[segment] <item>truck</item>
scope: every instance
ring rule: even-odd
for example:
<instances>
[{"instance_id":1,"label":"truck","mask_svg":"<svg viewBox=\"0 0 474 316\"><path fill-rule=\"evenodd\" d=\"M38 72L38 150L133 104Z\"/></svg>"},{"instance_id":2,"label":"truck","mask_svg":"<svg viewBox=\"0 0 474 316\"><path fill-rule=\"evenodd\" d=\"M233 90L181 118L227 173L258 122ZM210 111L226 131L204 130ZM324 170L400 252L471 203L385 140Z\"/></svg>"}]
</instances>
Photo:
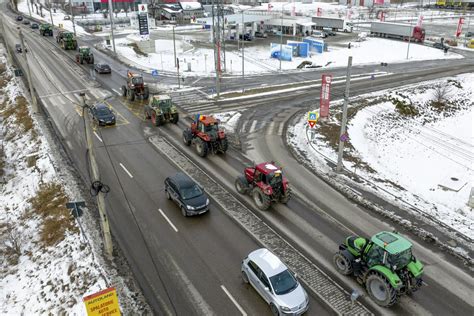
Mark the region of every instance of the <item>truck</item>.
<instances>
[{"instance_id":1,"label":"truck","mask_svg":"<svg viewBox=\"0 0 474 316\"><path fill-rule=\"evenodd\" d=\"M423 42L425 38L425 29L422 27L414 25L401 23L383 22L372 22L370 31L370 35L391 38L395 38L405 40L409 40L417 42Z\"/></svg>"},{"instance_id":2,"label":"truck","mask_svg":"<svg viewBox=\"0 0 474 316\"><path fill-rule=\"evenodd\" d=\"M341 18L319 17L312 17L312 22L317 24L315 25L316 29L330 28L334 31L352 32L353 28L353 24L350 22L346 20Z\"/></svg>"}]
</instances>

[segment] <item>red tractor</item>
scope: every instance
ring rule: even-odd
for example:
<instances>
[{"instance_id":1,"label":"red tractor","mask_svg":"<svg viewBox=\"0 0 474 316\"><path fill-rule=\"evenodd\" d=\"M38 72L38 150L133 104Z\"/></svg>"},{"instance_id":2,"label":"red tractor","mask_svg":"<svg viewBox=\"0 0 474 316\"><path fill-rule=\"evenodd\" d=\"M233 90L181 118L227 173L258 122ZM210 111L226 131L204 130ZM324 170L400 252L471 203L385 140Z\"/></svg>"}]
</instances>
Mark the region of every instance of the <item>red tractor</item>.
<instances>
[{"instance_id":1,"label":"red tractor","mask_svg":"<svg viewBox=\"0 0 474 316\"><path fill-rule=\"evenodd\" d=\"M200 157L205 157L209 152L216 153L225 153L228 148L228 142L224 130L220 129L218 120L211 116L197 115L191 124L191 128L188 128L183 131L183 141L185 145L190 146L191 144L195 145L196 151Z\"/></svg>"},{"instance_id":2,"label":"red tractor","mask_svg":"<svg viewBox=\"0 0 474 316\"><path fill-rule=\"evenodd\" d=\"M289 200L291 196L291 192L288 181L282 174L281 168L277 167L273 162L266 162L255 165L255 167L247 167L244 171L244 176L240 175L235 181L235 186L237 191L242 194L250 193L255 203L259 209L264 210L268 209L273 202L280 202L286 204Z\"/></svg>"},{"instance_id":3,"label":"red tractor","mask_svg":"<svg viewBox=\"0 0 474 316\"><path fill-rule=\"evenodd\" d=\"M149 96L149 90L146 84L145 84L141 75L133 73L129 71L127 73L127 85L122 85L122 96L127 98L130 101L134 101L136 97L140 97L144 100L148 100Z\"/></svg>"}]
</instances>

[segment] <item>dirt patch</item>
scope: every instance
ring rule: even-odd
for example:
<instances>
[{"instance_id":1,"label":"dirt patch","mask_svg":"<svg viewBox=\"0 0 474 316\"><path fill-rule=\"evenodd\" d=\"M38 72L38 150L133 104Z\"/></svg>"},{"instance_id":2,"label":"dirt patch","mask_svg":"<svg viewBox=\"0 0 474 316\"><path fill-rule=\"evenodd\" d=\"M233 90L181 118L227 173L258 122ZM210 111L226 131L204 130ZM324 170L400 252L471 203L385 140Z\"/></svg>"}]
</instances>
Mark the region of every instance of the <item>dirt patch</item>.
<instances>
[{"instance_id":1,"label":"dirt patch","mask_svg":"<svg viewBox=\"0 0 474 316\"><path fill-rule=\"evenodd\" d=\"M31 198L29 201L31 204L31 210L25 215L30 216L34 214L39 216L42 220L42 224L40 230L40 242L46 247L53 246L64 239L67 232L78 233L78 229L75 224L74 218L66 207L67 197L62 186L57 183L47 183L41 185L35 197Z\"/></svg>"},{"instance_id":2,"label":"dirt patch","mask_svg":"<svg viewBox=\"0 0 474 316\"><path fill-rule=\"evenodd\" d=\"M135 53L140 56L148 57L148 54L144 52L140 49L136 43L131 43L127 45L130 47L132 47Z\"/></svg>"}]
</instances>

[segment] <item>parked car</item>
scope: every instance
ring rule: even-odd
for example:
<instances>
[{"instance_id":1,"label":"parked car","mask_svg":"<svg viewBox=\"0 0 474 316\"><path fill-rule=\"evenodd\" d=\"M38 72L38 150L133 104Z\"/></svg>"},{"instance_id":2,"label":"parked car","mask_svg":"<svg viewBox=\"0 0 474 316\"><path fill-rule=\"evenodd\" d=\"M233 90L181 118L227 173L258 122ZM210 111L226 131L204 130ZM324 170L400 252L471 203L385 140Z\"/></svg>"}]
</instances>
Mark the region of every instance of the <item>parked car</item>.
<instances>
[{"instance_id":1,"label":"parked car","mask_svg":"<svg viewBox=\"0 0 474 316\"><path fill-rule=\"evenodd\" d=\"M202 214L209 211L209 198L202 188L190 178L190 177L183 173L176 173L176 174L165 179L165 193L167 198L175 202L181 210L183 216L188 216Z\"/></svg>"},{"instance_id":2,"label":"parked car","mask_svg":"<svg viewBox=\"0 0 474 316\"><path fill-rule=\"evenodd\" d=\"M116 123L116 119L115 114L106 104L102 103L96 103L90 107L90 112L92 116L94 122L100 126L103 125L115 125Z\"/></svg>"},{"instance_id":3,"label":"parked car","mask_svg":"<svg viewBox=\"0 0 474 316\"><path fill-rule=\"evenodd\" d=\"M65 15L63 18L63 20L71 20L71 17L69 15Z\"/></svg>"},{"instance_id":4,"label":"parked car","mask_svg":"<svg viewBox=\"0 0 474 316\"><path fill-rule=\"evenodd\" d=\"M264 32L255 32L255 34L254 34L257 39L257 37L260 38L267 38L267 34Z\"/></svg>"},{"instance_id":5,"label":"parked car","mask_svg":"<svg viewBox=\"0 0 474 316\"><path fill-rule=\"evenodd\" d=\"M474 37L474 32L467 32L465 35L466 38L469 38Z\"/></svg>"},{"instance_id":6,"label":"parked car","mask_svg":"<svg viewBox=\"0 0 474 316\"><path fill-rule=\"evenodd\" d=\"M309 307L309 299L307 293L295 277L281 261L281 260L266 248L261 248L252 252L242 261L241 268L242 279L246 283L250 283L254 288L270 306L273 315L300 315L307 311Z\"/></svg>"},{"instance_id":7,"label":"parked car","mask_svg":"<svg viewBox=\"0 0 474 316\"><path fill-rule=\"evenodd\" d=\"M335 36L338 34L335 32L330 28L323 28L323 32L327 34L329 36Z\"/></svg>"},{"instance_id":8,"label":"parked car","mask_svg":"<svg viewBox=\"0 0 474 316\"><path fill-rule=\"evenodd\" d=\"M16 17L17 22L18 21L22 21L23 20L23 16L19 15Z\"/></svg>"},{"instance_id":9,"label":"parked car","mask_svg":"<svg viewBox=\"0 0 474 316\"><path fill-rule=\"evenodd\" d=\"M32 28L30 29L39 29L39 27L38 23L32 23L30 27Z\"/></svg>"},{"instance_id":10,"label":"parked car","mask_svg":"<svg viewBox=\"0 0 474 316\"><path fill-rule=\"evenodd\" d=\"M109 65L107 64L99 63L94 65L94 70L100 74L109 74L111 73L111 69Z\"/></svg>"},{"instance_id":11,"label":"parked car","mask_svg":"<svg viewBox=\"0 0 474 316\"><path fill-rule=\"evenodd\" d=\"M444 45L444 43L437 42L433 44L433 47L439 49L444 50L446 53L449 49L449 46Z\"/></svg>"},{"instance_id":12,"label":"parked car","mask_svg":"<svg viewBox=\"0 0 474 316\"><path fill-rule=\"evenodd\" d=\"M22 24L27 25L31 24L30 23L30 21L28 20L23 20Z\"/></svg>"},{"instance_id":13,"label":"parked car","mask_svg":"<svg viewBox=\"0 0 474 316\"><path fill-rule=\"evenodd\" d=\"M253 36L252 38L251 34L247 33L242 36L242 34L239 34L239 39L241 40L243 39L245 41L251 41L253 40Z\"/></svg>"},{"instance_id":14,"label":"parked car","mask_svg":"<svg viewBox=\"0 0 474 316\"><path fill-rule=\"evenodd\" d=\"M328 36L327 33L326 33L322 31L313 31L311 36L313 37L320 38L326 38Z\"/></svg>"}]
</instances>

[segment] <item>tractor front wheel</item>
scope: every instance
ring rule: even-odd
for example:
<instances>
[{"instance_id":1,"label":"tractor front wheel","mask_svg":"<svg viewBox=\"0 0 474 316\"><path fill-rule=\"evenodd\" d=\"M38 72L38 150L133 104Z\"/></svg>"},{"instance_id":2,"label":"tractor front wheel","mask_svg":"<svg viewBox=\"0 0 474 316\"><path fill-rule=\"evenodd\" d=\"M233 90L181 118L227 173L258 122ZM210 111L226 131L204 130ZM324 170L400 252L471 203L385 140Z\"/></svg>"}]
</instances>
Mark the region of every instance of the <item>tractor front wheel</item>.
<instances>
[{"instance_id":1,"label":"tractor front wheel","mask_svg":"<svg viewBox=\"0 0 474 316\"><path fill-rule=\"evenodd\" d=\"M149 96L149 91L148 87L144 87L143 95L143 99L146 100L148 100Z\"/></svg>"},{"instance_id":2,"label":"tractor front wheel","mask_svg":"<svg viewBox=\"0 0 474 316\"><path fill-rule=\"evenodd\" d=\"M201 139L202 138L197 138L195 143L196 149L197 154L202 157L206 157L208 152L208 144Z\"/></svg>"},{"instance_id":3,"label":"tractor front wheel","mask_svg":"<svg viewBox=\"0 0 474 316\"><path fill-rule=\"evenodd\" d=\"M190 146L192 141L192 134L190 130L188 129L183 131L183 142L186 146Z\"/></svg>"},{"instance_id":4,"label":"tractor front wheel","mask_svg":"<svg viewBox=\"0 0 474 316\"><path fill-rule=\"evenodd\" d=\"M91 53L91 56L89 60L89 64L94 64L94 57Z\"/></svg>"},{"instance_id":5,"label":"tractor front wheel","mask_svg":"<svg viewBox=\"0 0 474 316\"><path fill-rule=\"evenodd\" d=\"M237 178L235 181L235 187L238 193L242 194L246 194L248 190L248 182L245 177L240 175Z\"/></svg>"},{"instance_id":6,"label":"tractor front wheel","mask_svg":"<svg viewBox=\"0 0 474 316\"><path fill-rule=\"evenodd\" d=\"M160 126L164 124L164 122L163 115L157 115L156 118L156 126Z\"/></svg>"},{"instance_id":7,"label":"tractor front wheel","mask_svg":"<svg viewBox=\"0 0 474 316\"><path fill-rule=\"evenodd\" d=\"M280 199L280 202L284 204L287 204L288 202L291 198L291 190L288 186L287 188L283 194Z\"/></svg>"},{"instance_id":8,"label":"tractor front wheel","mask_svg":"<svg viewBox=\"0 0 474 316\"><path fill-rule=\"evenodd\" d=\"M222 153L225 153L227 151L228 147L228 142L226 137L222 139L219 142L219 146Z\"/></svg>"},{"instance_id":9,"label":"tractor front wheel","mask_svg":"<svg viewBox=\"0 0 474 316\"><path fill-rule=\"evenodd\" d=\"M368 292L371 297L377 304L381 306L386 307L393 305L397 300L397 293L395 289L391 285L387 279L378 273L372 272L367 278L366 283L366 287Z\"/></svg>"},{"instance_id":10,"label":"tractor front wheel","mask_svg":"<svg viewBox=\"0 0 474 316\"><path fill-rule=\"evenodd\" d=\"M125 97L126 97L127 93L127 90L125 86L122 86L122 96Z\"/></svg>"},{"instance_id":11,"label":"tractor front wheel","mask_svg":"<svg viewBox=\"0 0 474 316\"><path fill-rule=\"evenodd\" d=\"M340 252L337 252L333 257L333 261L337 271L344 275L350 275L353 271L352 265L350 260Z\"/></svg>"},{"instance_id":12,"label":"tractor front wheel","mask_svg":"<svg viewBox=\"0 0 474 316\"><path fill-rule=\"evenodd\" d=\"M178 123L179 119L179 113L173 113L171 116L171 123L176 124Z\"/></svg>"},{"instance_id":13,"label":"tractor front wheel","mask_svg":"<svg viewBox=\"0 0 474 316\"><path fill-rule=\"evenodd\" d=\"M263 211L268 209L270 207L271 203L271 201L270 196L267 195L263 193L261 189L259 187L255 187L252 192L252 196L254 200L255 203L259 209Z\"/></svg>"},{"instance_id":14,"label":"tractor front wheel","mask_svg":"<svg viewBox=\"0 0 474 316\"><path fill-rule=\"evenodd\" d=\"M127 92L128 96L127 94L128 100L133 102L135 98L135 91L131 89L128 89Z\"/></svg>"}]
</instances>

